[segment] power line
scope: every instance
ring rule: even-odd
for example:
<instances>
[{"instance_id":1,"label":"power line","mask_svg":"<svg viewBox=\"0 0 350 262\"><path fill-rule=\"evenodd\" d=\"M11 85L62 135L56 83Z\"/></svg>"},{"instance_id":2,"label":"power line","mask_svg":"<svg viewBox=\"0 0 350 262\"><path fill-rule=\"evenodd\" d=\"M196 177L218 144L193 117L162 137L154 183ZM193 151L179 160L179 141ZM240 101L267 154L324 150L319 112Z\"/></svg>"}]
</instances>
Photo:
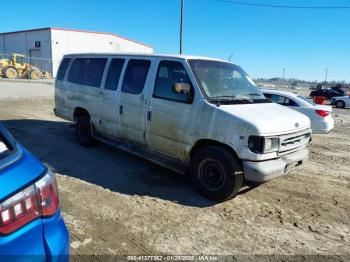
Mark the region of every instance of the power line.
<instances>
[{"instance_id":1,"label":"power line","mask_svg":"<svg viewBox=\"0 0 350 262\"><path fill-rule=\"evenodd\" d=\"M161 49L162 51L164 47L168 42L170 34L174 27L175 21L177 17L177 10L174 10L173 15L172 17L170 26L166 34L165 40L164 41L161 46Z\"/></svg>"},{"instance_id":2,"label":"power line","mask_svg":"<svg viewBox=\"0 0 350 262\"><path fill-rule=\"evenodd\" d=\"M335 10L344 9L350 9L350 6L307 6L287 5L277 5L267 4L249 3L240 1L228 0L219 0L217 1L238 5L252 6L259 7L277 8L292 9L315 9L324 10L331 9Z\"/></svg>"}]
</instances>

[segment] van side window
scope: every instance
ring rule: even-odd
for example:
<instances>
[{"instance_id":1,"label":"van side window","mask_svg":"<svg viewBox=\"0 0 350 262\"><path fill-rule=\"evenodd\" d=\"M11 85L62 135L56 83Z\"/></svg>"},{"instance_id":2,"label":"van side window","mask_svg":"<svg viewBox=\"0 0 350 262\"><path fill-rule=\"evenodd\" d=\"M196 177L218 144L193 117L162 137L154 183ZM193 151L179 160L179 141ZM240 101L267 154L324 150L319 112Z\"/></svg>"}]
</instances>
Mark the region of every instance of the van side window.
<instances>
[{"instance_id":1,"label":"van side window","mask_svg":"<svg viewBox=\"0 0 350 262\"><path fill-rule=\"evenodd\" d=\"M64 58L61 63L57 74L56 79L61 81L62 80L64 79L66 72L68 68L68 66L71 60L70 58Z\"/></svg>"},{"instance_id":2,"label":"van side window","mask_svg":"<svg viewBox=\"0 0 350 262\"><path fill-rule=\"evenodd\" d=\"M188 94L179 94L174 91L174 83L185 83L190 85L193 94L193 88L191 82L187 73L182 63L178 62L170 61L161 61L159 64L154 90L153 97L158 98L165 99L179 102L190 103Z\"/></svg>"},{"instance_id":3,"label":"van side window","mask_svg":"<svg viewBox=\"0 0 350 262\"><path fill-rule=\"evenodd\" d=\"M110 64L110 65L105 83L105 89L112 90L117 90L120 77L123 67L125 60L126 59L113 58Z\"/></svg>"},{"instance_id":4,"label":"van side window","mask_svg":"<svg viewBox=\"0 0 350 262\"><path fill-rule=\"evenodd\" d=\"M68 81L74 83L96 87L100 87L102 78L107 60L107 58L78 58L74 60L69 73Z\"/></svg>"},{"instance_id":5,"label":"van side window","mask_svg":"<svg viewBox=\"0 0 350 262\"><path fill-rule=\"evenodd\" d=\"M122 86L122 90L120 90L124 93L136 94L140 94L143 90L151 62L148 60L139 60L133 59L128 62L128 65L125 72L125 73Z\"/></svg>"}]
</instances>

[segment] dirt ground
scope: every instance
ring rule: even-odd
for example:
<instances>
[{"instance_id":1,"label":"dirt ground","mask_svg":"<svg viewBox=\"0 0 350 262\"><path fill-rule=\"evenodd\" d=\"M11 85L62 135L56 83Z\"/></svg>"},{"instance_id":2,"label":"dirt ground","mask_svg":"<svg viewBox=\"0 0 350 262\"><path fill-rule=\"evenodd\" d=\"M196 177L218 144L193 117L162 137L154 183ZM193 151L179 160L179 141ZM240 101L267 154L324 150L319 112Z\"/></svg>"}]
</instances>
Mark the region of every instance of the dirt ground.
<instances>
[{"instance_id":1,"label":"dirt ground","mask_svg":"<svg viewBox=\"0 0 350 262\"><path fill-rule=\"evenodd\" d=\"M57 173L59 186L62 212L70 231L72 254L135 255L167 254L180 255L188 254L229 255L334 255L339 256L350 255L350 109L334 110L333 115L336 121L335 130L327 135L314 135L310 148L310 159L305 165L283 177L254 188L243 188L240 194L232 200L219 204L206 200L194 191L188 179L136 157L102 144L89 149L79 146L75 140L74 131L67 122L55 117L52 111L54 104L50 89L47 96L35 97L15 96L10 99L0 95L0 120L23 145ZM10 84L1 84L0 91L11 88ZM44 88L53 88L46 84Z\"/></svg>"}]
</instances>

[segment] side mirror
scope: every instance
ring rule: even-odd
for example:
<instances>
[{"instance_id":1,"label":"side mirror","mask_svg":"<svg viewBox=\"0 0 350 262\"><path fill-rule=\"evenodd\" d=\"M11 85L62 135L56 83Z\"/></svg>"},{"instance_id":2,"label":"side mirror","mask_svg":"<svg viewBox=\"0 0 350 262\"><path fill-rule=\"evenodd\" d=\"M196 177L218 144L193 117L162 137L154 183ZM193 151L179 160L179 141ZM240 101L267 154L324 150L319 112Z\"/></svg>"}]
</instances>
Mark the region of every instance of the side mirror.
<instances>
[{"instance_id":1,"label":"side mirror","mask_svg":"<svg viewBox=\"0 0 350 262\"><path fill-rule=\"evenodd\" d=\"M175 92L179 94L190 94L191 89L191 85L186 83L175 83L173 86L174 93Z\"/></svg>"}]
</instances>

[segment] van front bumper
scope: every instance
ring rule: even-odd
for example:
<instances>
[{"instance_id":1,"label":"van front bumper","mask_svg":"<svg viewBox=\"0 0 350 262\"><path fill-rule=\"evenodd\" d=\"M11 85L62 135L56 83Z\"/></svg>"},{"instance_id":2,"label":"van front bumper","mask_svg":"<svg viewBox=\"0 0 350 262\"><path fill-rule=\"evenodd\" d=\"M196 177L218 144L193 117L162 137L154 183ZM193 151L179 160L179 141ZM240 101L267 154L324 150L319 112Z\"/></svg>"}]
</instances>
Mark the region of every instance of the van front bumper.
<instances>
[{"instance_id":1,"label":"van front bumper","mask_svg":"<svg viewBox=\"0 0 350 262\"><path fill-rule=\"evenodd\" d=\"M261 183L268 181L286 174L291 170L304 163L308 158L309 152L307 148L303 148L295 152L285 155L278 159L256 162L249 161L243 160L244 173L245 179L249 181Z\"/></svg>"}]
</instances>

